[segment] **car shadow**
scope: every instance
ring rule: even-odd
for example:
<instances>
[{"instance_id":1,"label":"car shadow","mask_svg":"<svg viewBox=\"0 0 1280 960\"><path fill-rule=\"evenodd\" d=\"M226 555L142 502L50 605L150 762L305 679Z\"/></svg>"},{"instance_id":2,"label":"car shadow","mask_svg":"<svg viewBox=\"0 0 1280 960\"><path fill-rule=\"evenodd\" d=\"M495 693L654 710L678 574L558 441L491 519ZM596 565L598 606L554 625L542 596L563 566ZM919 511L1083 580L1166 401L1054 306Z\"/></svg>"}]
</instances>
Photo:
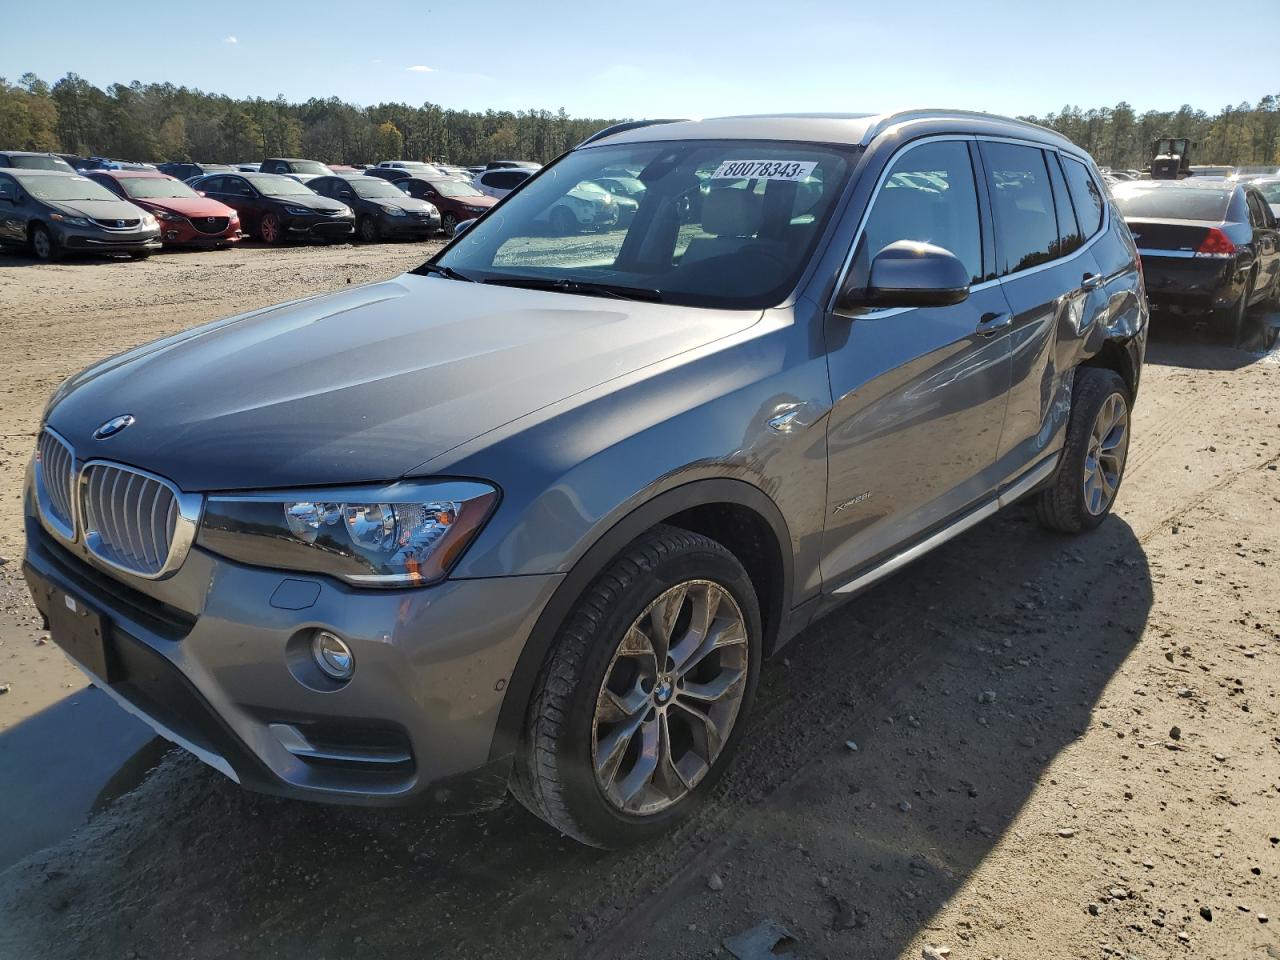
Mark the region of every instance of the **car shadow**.
<instances>
[{"instance_id":1,"label":"car shadow","mask_svg":"<svg viewBox=\"0 0 1280 960\"><path fill-rule=\"evenodd\" d=\"M1146 362L1161 365L1229 372L1249 366L1264 358L1276 343L1277 331L1280 327L1280 312L1253 315L1256 330L1247 343L1235 346L1205 319L1157 311L1152 315Z\"/></svg>"},{"instance_id":2,"label":"car shadow","mask_svg":"<svg viewBox=\"0 0 1280 960\"><path fill-rule=\"evenodd\" d=\"M482 816L432 821L413 809L332 808L248 794L176 749L140 786L111 803L71 839L0 874L0 945L34 958L103 955L222 957L232 953L281 957L679 957L713 955L724 938L767 918L784 919L796 941L795 954L895 956L958 891L1014 821L1057 754L1082 735L1106 686L1142 635L1152 604L1152 582L1142 545L1128 524L1116 517L1081 539L1043 532L1026 507L1015 507L951 542L802 633L766 666L740 754L710 803L677 831L635 849L603 853L560 837L513 803ZM833 930L835 910L851 905L868 924ZM724 891L708 892L706 875L723 873Z\"/></svg>"}]
</instances>

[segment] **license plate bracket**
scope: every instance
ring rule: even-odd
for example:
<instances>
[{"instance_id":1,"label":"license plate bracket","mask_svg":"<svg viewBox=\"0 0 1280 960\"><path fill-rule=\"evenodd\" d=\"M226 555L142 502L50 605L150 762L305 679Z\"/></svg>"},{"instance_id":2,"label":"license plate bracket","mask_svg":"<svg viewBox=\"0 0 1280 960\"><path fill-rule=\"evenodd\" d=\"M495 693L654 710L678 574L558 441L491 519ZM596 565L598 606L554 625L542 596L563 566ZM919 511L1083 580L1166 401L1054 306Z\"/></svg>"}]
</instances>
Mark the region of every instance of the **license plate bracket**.
<instances>
[{"instance_id":1,"label":"license plate bracket","mask_svg":"<svg viewBox=\"0 0 1280 960\"><path fill-rule=\"evenodd\" d=\"M46 603L41 605L48 620L51 637L69 656L102 681L110 682L114 679L113 660L110 653L106 618L81 599L50 584L46 586Z\"/></svg>"}]
</instances>

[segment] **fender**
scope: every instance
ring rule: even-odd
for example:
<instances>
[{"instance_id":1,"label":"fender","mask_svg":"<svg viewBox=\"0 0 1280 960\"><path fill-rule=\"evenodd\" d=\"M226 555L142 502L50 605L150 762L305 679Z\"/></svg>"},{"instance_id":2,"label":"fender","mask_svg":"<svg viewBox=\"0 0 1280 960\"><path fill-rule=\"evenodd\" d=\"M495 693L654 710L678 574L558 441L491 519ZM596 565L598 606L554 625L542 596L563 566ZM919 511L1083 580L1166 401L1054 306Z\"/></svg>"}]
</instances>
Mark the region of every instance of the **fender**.
<instances>
[{"instance_id":1,"label":"fender","mask_svg":"<svg viewBox=\"0 0 1280 960\"><path fill-rule=\"evenodd\" d=\"M687 509L710 503L731 503L750 508L767 520L781 549L783 580L778 622L765 625L764 649L769 649L774 637L787 637L787 621L792 603L793 562L790 533L779 509L763 491L747 482L726 478L713 478L687 483L653 497L602 532L594 533L594 541L564 578L540 614L521 653L508 684L489 754L491 760L512 756L518 746L534 684L559 631L585 589L630 542L655 525Z\"/></svg>"}]
</instances>

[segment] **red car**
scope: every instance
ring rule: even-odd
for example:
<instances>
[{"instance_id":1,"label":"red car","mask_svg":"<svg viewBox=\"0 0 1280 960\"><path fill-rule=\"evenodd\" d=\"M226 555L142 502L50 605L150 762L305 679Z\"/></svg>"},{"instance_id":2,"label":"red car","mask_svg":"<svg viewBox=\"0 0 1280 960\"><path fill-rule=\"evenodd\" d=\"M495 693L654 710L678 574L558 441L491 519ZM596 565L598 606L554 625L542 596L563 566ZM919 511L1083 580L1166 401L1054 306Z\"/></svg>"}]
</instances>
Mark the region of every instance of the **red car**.
<instances>
[{"instance_id":1,"label":"red car","mask_svg":"<svg viewBox=\"0 0 1280 960\"><path fill-rule=\"evenodd\" d=\"M87 173L89 178L154 215L159 222L162 242L167 246L225 246L236 243L242 238L238 212L216 200L204 196L177 179L154 171L103 170Z\"/></svg>"},{"instance_id":2,"label":"red car","mask_svg":"<svg viewBox=\"0 0 1280 960\"><path fill-rule=\"evenodd\" d=\"M451 236L458 223L477 218L498 202L495 198L487 196L469 184L452 178L431 178L409 177L396 182L397 186L410 196L429 202L440 210L442 220L441 225L446 236Z\"/></svg>"}]
</instances>

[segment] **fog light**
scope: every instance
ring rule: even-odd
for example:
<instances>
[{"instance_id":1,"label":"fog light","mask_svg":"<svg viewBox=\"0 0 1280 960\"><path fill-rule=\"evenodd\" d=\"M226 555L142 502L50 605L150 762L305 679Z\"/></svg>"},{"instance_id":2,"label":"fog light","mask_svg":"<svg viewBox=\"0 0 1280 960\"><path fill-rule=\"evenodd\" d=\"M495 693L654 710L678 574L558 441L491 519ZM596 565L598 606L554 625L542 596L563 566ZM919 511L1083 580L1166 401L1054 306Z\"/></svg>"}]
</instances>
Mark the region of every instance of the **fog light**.
<instances>
[{"instance_id":1,"label":"fog light","mask_svg":"<svg viewBox=\"0 0 1280 960\"><path fill-rule=\"evenodd\" d=\"M336 680L348 680L354 672L354 657L348 645L339 637L327 631L318 631L313 638L312 645L313 654L319 668L329 677Z\"/></svg>"}]
</instances>

